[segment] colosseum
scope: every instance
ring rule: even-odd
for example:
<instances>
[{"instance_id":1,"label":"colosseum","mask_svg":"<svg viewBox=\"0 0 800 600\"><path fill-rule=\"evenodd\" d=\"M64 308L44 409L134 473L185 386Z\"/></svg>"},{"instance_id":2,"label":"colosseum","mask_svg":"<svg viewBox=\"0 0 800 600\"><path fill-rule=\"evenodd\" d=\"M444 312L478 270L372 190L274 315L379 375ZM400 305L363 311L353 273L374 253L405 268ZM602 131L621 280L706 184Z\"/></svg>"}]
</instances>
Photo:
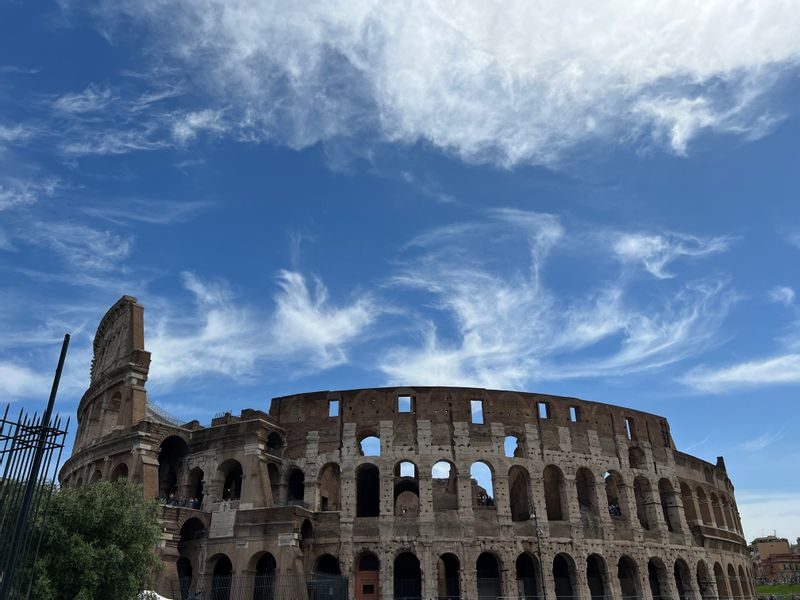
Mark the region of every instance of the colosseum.
<instances>
[{"instance_id":1,"label":"colosseum","mask_svg":"<svg viewBox=\"0 0 800 600\"><path fill-rule=\"evenodd\" d=\"M60 473L61 484L74 486L125 477L141 484L147 496L159 499L162 536L158 550L165 566L156 583L158 593L169 598L318 600L427 599L682 599L755 598L755 589L732 484L721 456L715 465L676 450L666 418L613 405L543 394L454 387L402 387L310 392L275 398L263 408L220 414L206 427L195 421L180 424L149 401L146 386L151 354L145 350L143 307L126 295L102 318L95 337L91 382L78 407L78 427L73 451Z\"/></svg>"}]
</instances>

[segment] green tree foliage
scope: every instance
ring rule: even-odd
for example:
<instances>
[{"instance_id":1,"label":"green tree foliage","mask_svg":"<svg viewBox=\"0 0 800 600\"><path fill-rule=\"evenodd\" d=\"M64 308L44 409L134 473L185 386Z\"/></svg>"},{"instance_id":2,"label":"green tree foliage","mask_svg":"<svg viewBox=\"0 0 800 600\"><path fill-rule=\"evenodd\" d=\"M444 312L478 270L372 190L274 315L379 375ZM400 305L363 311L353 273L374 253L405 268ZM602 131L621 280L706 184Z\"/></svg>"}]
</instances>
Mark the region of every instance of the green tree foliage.
<instances>
[{"instance_id":1,"label":"green tree foliage","mask_svg":"<svg viewBox=\"0 0 800 600\"><path fill-rule=\"evenodd\" d=\"M155 553L159 535L156 504L143 500L141 488L123 479L113 483L101 482L77 488L65 488L53 495L46 521L37 525L42 528L41 549L36 563L32 597L44 600L93 600L98 599L133 600L146 585L160 563Z\"/></svg>"}]
</instances>

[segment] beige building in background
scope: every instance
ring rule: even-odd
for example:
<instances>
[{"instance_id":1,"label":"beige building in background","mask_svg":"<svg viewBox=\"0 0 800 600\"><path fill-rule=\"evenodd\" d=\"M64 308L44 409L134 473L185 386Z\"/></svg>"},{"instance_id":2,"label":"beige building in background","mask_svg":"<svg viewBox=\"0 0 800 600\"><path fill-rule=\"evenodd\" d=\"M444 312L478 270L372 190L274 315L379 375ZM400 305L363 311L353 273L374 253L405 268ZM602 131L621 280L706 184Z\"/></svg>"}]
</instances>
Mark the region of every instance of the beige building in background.
<instances>
[{"instance_id":1,"label":"beige building in background","mask_svg":"<svg viewBox=\"0 0 800 600\"><path fill-rule=\"evenodd\" d=\"M676 450L666 418L621 407L550 395L473 388L403 387L311 392L273 399L267 411L244 409L239 415L223 414L204 427L197 422L177 423L149 401L146 386L151 354L145 350L143 310L134 297L122 297L102 319L95 338L91 382L79 405L77 435L73 451L60 473L61 484L77 486L125 477L143 484L146 496L162 498L160 554L165 566L157 591L173 599L198 591L215 600L290 598L358 599L439 598L470 600L496 598L669 599L755 598L754 580L731 481L721 457L713 464Z\"/></svg>"}]
</instances>

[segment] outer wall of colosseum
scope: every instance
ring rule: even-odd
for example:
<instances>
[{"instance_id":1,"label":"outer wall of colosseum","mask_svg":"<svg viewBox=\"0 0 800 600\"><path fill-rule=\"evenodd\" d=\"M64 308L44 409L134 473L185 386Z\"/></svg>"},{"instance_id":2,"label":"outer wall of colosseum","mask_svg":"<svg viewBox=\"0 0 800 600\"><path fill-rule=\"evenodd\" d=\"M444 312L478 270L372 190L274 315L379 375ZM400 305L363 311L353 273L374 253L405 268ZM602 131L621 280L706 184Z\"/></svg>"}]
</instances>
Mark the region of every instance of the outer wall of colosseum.
<instances>
[{"instance_id":1,"label":"outer wall of colosseum","mask_svg":"<svg viewBox=\"0 0 800 600\"><path fill-rule=\"evenodd\" d=\"M143 484L147 496L168 498L162 509L163 535L159 550L166 565L158 587L168 597L180 597L180 586L234 582L243 598L280 597L278 582L340 576L340 597L387 600L393 598L586 598L753 598L755 590L732 485L721 457L714 465L676 450L665 418L606 404L549 395L470 388L406 387L314 392L272 399L268 412L248 410L215 418L209 426L176 423L148 402L145 386L151 357L144 347L143 308L126 295L105 315L97 331L91 383L79 406L76 444L59 477L64 485L84 485L102 479L126 477ZM264 582L277 587L266 596Z\"/></svg>"}]
</instances>

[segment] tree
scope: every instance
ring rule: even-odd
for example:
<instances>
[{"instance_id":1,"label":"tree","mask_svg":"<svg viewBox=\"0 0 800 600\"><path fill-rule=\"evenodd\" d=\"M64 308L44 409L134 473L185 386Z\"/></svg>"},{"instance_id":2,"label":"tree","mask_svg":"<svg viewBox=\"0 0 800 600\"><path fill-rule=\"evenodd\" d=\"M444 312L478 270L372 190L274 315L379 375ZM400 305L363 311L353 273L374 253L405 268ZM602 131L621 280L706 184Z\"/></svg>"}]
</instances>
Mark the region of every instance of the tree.
<instances>
[{"instance_id":1,"label":"tree","mask_svg":"<svg viewBox=\"0 0 800 600\"><path fill-rule=\"evenodd\" d=\"M160 562L155 552L159 536L156 503L144 501L141 488L123 479L113 483L99 482L78 488L63 488L53 496L46 519L37 525L42 528L41 549L36 563L32 597L44 600L92 600L102 598L118 600L133 600L144 589L154 571L159 568Z\"/></svg>"}]
</instances>

